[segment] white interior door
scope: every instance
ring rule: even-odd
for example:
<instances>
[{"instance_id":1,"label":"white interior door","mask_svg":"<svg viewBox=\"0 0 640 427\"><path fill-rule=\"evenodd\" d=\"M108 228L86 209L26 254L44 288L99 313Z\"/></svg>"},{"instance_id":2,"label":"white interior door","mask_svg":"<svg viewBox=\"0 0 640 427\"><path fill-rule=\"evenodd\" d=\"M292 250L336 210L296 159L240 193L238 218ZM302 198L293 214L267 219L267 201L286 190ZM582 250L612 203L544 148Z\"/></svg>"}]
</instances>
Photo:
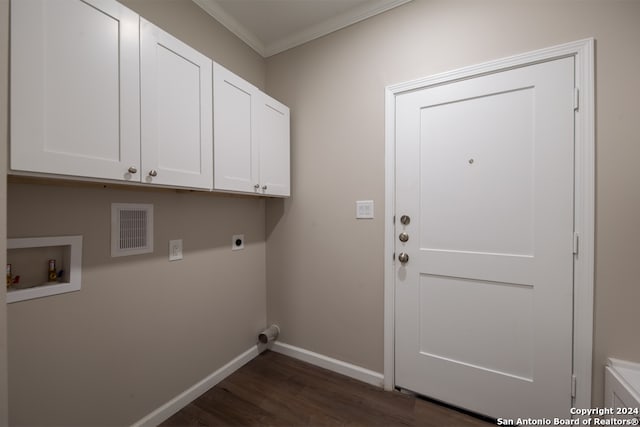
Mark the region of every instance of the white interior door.
<instances>
[{"instance_id":1,"label":"white interior door","mask_svg":"<svg viewBox=\"0 0 640 427\"><path fill-rule=\"evenodd\" d=\"M491 417L569 417L571 402L572 344L574 120L574 58L565 58L409 92L396 97L396 239L395 288L396 385ZM401 252L409 257L408 262L399 262ZM411 219L406 225L400 221L403 214ZM399 241L400 233L406 233L407 242Z\"/></svg>"}]
</instances>

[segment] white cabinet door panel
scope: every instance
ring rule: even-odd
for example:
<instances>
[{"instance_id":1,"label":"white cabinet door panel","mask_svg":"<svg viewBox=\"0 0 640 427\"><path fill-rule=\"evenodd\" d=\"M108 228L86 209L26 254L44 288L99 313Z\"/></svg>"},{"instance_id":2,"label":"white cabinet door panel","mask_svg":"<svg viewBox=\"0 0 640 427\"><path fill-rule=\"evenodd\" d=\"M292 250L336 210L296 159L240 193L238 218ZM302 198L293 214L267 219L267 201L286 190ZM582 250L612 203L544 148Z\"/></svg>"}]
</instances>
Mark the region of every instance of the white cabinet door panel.
<instances>
[{"instance_id":1,"label":"white cabinet door panel","mask_svg":"<svg viewBox=\"0 0 640 427\"><path fill-rule=\"evenodd\" d=\"M255 118L257 113L257 98L260 93L257 88L214 62L214 188L221 190L248 192L256 192L259 185L259 173L258 154L256 140Z\"/></svg>"},{"instance_id":2,"label":"white cabinet door panel","mask_svg":"<svg viewBox=\"0 0 640 427\"><path fill-rule=\"evenodd\" d=\"M218 190L243 192L263 195L290 196L290 142L290 117L289 108L263 93L257 88L214 62L214 188Z\"/></svg>"},{"instance_id":3,"label":"white cabinet door panel","mask_svg":"<svg viewBox=\"0 0 640 427\"><path fill-rule=\"evenodd\" d=\"M54 2L43 0L23 0L12 2L11 15L12 24L11 51L11 169L47 173L123 180L136 179L126 172L132 166L137 168L140 162L139 141L139 78L138 15L116 2L107 0L59 0Z\"/></svg>"},{"instance_id":4,"label":"white cabinet door panel","mask_svg":"<svg viewBox=\"0 0 640 427\"><path fill-rule=\"evenodd\" d=\"M141 18L141 102L142 162L141 177L144 182L167 185L211 189L213 176L212 139L212 61L208 58L149 22Z\"/></svg>"},{"instance_id":5,"label":"white cabinet door panel","mask_svg":"<svg viewBox=\"0 0 640 427\"><path fill-rule=\"evenodd\" d=\"M265 194L279 196L290 196L290 115L289 108L265 94L261 94L259 106L259 132L258 137L260 148L260 190Z\"/></svg>"}]
</instances>

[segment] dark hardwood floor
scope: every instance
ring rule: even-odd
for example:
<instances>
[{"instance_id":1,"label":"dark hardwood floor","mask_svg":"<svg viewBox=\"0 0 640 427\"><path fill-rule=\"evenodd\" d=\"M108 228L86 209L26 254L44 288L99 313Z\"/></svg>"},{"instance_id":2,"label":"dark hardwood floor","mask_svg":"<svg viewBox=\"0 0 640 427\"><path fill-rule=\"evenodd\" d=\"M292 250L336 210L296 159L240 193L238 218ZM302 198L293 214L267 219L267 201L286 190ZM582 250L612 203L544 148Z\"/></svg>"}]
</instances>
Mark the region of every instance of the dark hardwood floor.
<instances>
[{"instance_id":1,"label":"dark hardwood floor","mask_svg":"<svg viewBox=\"0 0 640 427\"><path fill-rule=\"evenodd\" d=\"M161 426L489 426L493 424L429 401L396 392L389 392L315 366L273 352L267 351L253 360L164 422Z\"/></svg>"}]
</instances>

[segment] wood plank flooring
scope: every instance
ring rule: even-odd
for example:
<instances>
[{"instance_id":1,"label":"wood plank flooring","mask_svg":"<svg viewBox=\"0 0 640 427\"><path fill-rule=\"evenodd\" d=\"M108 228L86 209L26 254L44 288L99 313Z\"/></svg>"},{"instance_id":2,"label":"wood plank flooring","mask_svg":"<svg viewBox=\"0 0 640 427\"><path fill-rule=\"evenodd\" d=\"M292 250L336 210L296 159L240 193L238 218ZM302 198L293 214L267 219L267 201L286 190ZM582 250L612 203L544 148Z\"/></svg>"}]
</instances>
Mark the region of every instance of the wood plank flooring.
<instances>
[{"instance_id":1,"label":"wood plank flooring","mask_svg":"<svg viewBox=\"0 0 640 427\"><path fill-rule=\"evenodd\" d=\"M162 426L436 426L464 426L485 427L493 424L432 402L397 392L387 392L378 388L268 350L253 360L164 422Z\"/></svg>"}]
</instances>

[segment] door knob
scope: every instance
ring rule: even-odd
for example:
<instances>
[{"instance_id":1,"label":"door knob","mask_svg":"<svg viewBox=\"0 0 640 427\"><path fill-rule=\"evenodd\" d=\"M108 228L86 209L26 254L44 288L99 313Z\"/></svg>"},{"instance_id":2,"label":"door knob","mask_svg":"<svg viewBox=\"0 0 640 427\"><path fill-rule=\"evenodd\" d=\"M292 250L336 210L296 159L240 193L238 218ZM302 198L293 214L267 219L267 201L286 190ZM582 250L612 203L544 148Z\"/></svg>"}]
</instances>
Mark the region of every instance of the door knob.
<instances>
[{"instance_id":1,"label":"door knob","mask_svg":"<svg viewBox=\"0 0 640 427\"><path fill-rule=\"evenodd\" d=\"M404 225L408 225L410 222L410 217L407 215L402 215L400 219L400 222Z\"/></svg>"},{"instance_id":2,"label":"door knob","mask_svg":"<svg viewBox=\"0 0 640 427\"><path fill-rule=\"evenodd\" d=\"M149 171L149 176L154 177L156 177L158 173L157 172L156 170L153 170Z\"/></svg>"},{"instance_id":3,"label":"door knob","mask_svg":"<svg viewBox=\"0 0 640 427\"><path fill-rule=\"evenodd\" d=\"M398 260L403 264L407 263L409 259L409 255L407 253L401 252L398 256Z\"/></svg>"},{"instance_id":4,"label":"door knob","mask_svg":"<svg viewBox=\"0 0 640 427\"><path fill-rule=\"evenodd\" d=\"M408 233L404 232L401 232L399 236L399 240L402 242L407 242L409 240L409 236Z\"/></svg>"}]
</instances>

